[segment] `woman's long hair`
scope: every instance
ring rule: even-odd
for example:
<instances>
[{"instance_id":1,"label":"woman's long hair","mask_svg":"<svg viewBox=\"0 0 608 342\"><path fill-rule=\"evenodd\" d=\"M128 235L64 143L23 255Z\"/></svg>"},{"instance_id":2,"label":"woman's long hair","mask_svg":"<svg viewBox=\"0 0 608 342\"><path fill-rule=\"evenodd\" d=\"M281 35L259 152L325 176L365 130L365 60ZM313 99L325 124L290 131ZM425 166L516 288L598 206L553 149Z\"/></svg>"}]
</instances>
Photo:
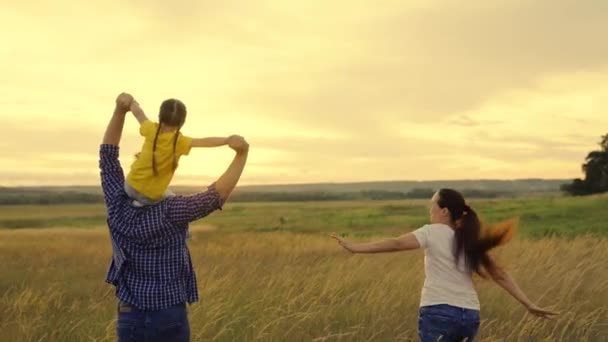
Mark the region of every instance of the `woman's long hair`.
<instances>
[{"instance_id":1,"label":"woman's long hair","mask_svg":"<svg viewBox=\"0 0 608 342\"><path fill-rule=\"evenodd\" d=\"M482 224L475 210L466 204L464 197L458 191L451 189L441 189L438 193L439 198L437 203L440 208L447 208L456 227L455 232L456 247L454 251L457 263L463 255L465 263L469 270L477 273L483 277L485 276L482 270L484 270L491 274L496 274L498 267L488 253L492 249L509 241L516 234L518 219L512 219L495 224L491 229L482 229Z\"/></svg>"}]
</instances>

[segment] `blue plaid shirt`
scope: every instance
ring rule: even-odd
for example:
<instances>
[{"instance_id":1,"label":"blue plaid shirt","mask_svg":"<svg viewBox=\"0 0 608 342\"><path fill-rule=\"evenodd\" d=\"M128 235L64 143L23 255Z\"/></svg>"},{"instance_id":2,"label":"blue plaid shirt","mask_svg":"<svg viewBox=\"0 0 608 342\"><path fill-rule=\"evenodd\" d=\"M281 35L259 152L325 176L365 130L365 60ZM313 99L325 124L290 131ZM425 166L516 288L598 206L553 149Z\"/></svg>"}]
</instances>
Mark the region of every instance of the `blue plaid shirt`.
<instances>
[{"instance_id":1,"label":"blue plaid shirt","mask_svg":"<svg viewBox=\"0 0 608 342\"><path fill-rule=\"evenodd\" d=\"M189 251L186 245L186 234L189 222L195 221L222 207L223 201L213 185L207 191L188 196L177 196L166 199L160 203L152 206L135 207L124 191L124 174L118 159L119 153L118 146L103 144L100 148L100 158L101 182L107 208L108 223L113 251L113 258L105 281L115 285L117 298L144 310L160 310L184 302L192 303L198 300L197 283Z\"/></svg>"}]
</instances>

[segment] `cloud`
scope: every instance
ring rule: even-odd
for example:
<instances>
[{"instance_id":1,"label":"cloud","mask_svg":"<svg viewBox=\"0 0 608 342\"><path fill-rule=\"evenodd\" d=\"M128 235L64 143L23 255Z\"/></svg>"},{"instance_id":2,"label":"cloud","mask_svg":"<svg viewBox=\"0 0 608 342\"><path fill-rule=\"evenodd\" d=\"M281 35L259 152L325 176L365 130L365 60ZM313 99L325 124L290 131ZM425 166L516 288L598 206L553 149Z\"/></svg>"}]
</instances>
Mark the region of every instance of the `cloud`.
<instances>
[{"instance_id":1,"label":"cloud","mask_svg":"<svg viewBox=\"0 0 608 342\"><path fill-rule=\"evenodd\" d=\"M184 131L193 136L244 134L252 144L251 165L243 180L268 182L388 179L578 175L580 160L606 128L608 51L603 34L608 31L608 3L594 0L472 1L457 4L443 1L389 1L378 7L367 1L302 2L266 1L147 1L80 3L64 0L51 3L16 2L0 13L0 28L7 32L0 47L4 60L0 83L4 135L1 140L4 173L19 168L61 180L61 173L83 170L77 181L86 180L91 161L68 157L89 155L95 160L98 144L111 112L115 94L124 89L134 93L150 117L155 117L159 103L167 97L179 97L188 105L189 115ZM211 180L230 161L230 154L224 150L198 152L185 160L175 182L190 182L201 174ZM128 117L122 151L125 158L140 147L136 124Z\"/></svg>"}]
</instances>

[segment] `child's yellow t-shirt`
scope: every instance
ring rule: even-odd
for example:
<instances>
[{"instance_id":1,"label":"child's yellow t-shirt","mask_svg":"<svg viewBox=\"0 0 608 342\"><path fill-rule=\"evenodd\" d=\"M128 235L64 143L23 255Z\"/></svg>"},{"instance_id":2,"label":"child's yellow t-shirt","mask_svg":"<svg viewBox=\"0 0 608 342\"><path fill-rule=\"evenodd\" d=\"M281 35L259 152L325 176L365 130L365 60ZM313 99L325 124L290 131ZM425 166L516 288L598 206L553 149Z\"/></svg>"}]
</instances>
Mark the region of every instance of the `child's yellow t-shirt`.
<instances>
[{"instance_id":1,"label":"child's yellow t-shirt","mask_svg":"<svg viewBox=\"0 0 608 342\"><path fill-rule=\"evenodd\" d=\"M140 133L145 139L141 152L138 158L132 163L130 171L127 177L127 183L133 188L150 199L157 200L162 198L168 187L174 174L173 165L173 148L175 132L159 132L156 144L156 149L154 153L156 166L158 174L154 175L152 163L152 157L154 141L157 130L159 126L157 123L147 120L141 123L140 129ZM192 138L179 134L175 148L175 155L177 163L182 155L188 155L191 148Z\"/></svg>"}]
</instances>

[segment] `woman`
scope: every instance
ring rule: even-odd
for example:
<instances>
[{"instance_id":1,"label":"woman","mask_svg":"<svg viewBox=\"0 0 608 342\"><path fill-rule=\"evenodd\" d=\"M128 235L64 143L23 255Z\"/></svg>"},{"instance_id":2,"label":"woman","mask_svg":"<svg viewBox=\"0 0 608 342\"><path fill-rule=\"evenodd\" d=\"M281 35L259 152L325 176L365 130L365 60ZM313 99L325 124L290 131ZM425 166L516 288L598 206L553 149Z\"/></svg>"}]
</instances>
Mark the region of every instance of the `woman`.
<instances>
[{"instance_id":1,"label":"woman","mask_svg":"<svg viewBox=\"0 0 608 342\"><path fill-rule=\"evenodd\" d=\"M540 308L531 302L508 273L498 267L488 252L511 237L515 228L514 222L507 223L500 231L494 231L482 235L480 221L475 211L465 203L463 196L457 191L450 189L443 189L432 195L430 211L430 224L396 238L368 243L355 244L333 235L342 247L353 253L377 253L410 250L425 248L425 280L420 301L419 334L421 341L472 341L476 335L480 324L479 310L480 306L472 280L473 272L484 276L485 272L498 284L523 305L530 313L540 317L547 318L558 313Z\"/></svg>"},{"instance_id":2,"label":"woman","mask_svg":"<svg viewBox=\"0 0 608 342\"><path fill-rule=\"evenodd\" d=\"M156 204L145 206L136 206L124 190L125 177L118 158L119 148L125 117L134 98L130 95L123 93L116 100L116 106L104 136L100 151L101 184L107 209L107 221L114 255L105 281L115 286L118 303L117 335L119 341L190 341L190 331L186 305L198 300L197 282L189 252L185 241L189 223L199 219L222 207L239 180L247 160L249 145L241 136L231 136L226 143L236 152L233 161L221 177L207 189L193 195L169 197Z\"/></svg>"}]
</instances>

